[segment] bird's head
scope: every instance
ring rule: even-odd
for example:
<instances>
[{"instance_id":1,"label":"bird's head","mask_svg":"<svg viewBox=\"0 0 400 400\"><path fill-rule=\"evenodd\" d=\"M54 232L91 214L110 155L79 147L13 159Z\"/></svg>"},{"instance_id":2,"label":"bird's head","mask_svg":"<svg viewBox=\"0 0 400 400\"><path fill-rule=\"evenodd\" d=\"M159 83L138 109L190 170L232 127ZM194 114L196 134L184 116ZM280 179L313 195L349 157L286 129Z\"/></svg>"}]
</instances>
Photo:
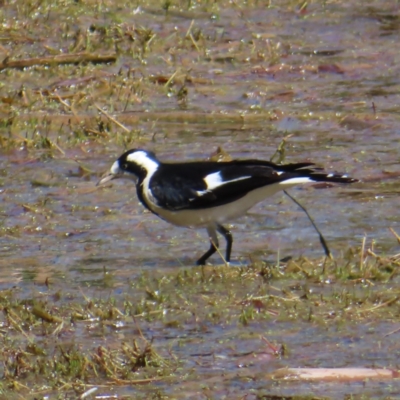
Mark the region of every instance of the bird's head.
<instances>
[{"instance_id":1,"label":"bird's head","mask_svg":"<svg viewBox=\"0 0 400 400\"><path fill-rule=\"evenodd\" d=\"M136 183L141 182L145 179L148 174L153 174L157 169L160 163L153 152L140 149L131 149L120 156L113 164L109 172L106 173L97 184L98 185L104 184L114 179L122 178L132 180Z\"/></svg>"}]
</instances>

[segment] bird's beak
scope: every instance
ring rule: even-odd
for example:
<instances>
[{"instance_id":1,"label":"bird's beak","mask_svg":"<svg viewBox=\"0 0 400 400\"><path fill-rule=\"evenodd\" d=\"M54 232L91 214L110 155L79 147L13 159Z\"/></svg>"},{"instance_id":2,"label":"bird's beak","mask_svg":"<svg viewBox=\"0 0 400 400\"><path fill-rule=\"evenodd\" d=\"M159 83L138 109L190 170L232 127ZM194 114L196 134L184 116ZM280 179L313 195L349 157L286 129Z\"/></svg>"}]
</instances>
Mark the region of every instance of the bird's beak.
<instances>
[{"instance_id":1,"label":"bird's beak","mask_svg":"<svg viewBox=\"0 0 400 400\"><path fill-rule=\"evenodd\" d=\"M124 174L124 172L119 168L118 161L116 161L108 172L104 174L100 180L96 185L97 186L102 185L114 179L121 178Z\"/></svg>"},{"instance_id":2,"label":"bird's beak","mask_svg":"<svg viewBox=\"0 0 400 400\"><path fill-rule=\"evenodd\" d=\"M103 175L101 179L97 182L96 186L102 185L110 181L119 177L119 176L110 172L107 172L107 173Z\"/></svg>"}]
</instances>

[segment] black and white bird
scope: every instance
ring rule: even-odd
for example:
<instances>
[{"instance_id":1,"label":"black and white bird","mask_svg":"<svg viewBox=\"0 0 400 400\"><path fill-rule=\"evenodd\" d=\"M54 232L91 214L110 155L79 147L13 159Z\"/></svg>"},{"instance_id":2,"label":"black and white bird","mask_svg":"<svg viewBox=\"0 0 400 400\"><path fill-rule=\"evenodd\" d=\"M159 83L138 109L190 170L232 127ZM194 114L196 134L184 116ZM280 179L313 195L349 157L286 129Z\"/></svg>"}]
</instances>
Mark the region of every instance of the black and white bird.
<instances>
[{"instance_id":1,"label":"black and white bird","mask_svg":"<svg viewBox=\"0 0 400 400\"><path fill-rule=\"evenodd\" d=\"M119 178L126 178L135 181L139 201L150 211L166 221L177 226L196 228L206 228L211 244L207 252L197 260L197 265L204 265L207 259L216 252L219 245L217 232L221 234L227 242L225 262L230 261L233 240L231 232L221 225L243 215L252 207L267 197L296 185L313 182L351 183L358 181L345 175L329 174L324 173L312 163L298 163L282 165L260 160L235 160L227 162L216 162L202 161L175 163L165 163L158 160L153 152L140 149L132 149L122 154L112 166L110 172L99 181L98 185Z\"/></svg>"}]
</instances>

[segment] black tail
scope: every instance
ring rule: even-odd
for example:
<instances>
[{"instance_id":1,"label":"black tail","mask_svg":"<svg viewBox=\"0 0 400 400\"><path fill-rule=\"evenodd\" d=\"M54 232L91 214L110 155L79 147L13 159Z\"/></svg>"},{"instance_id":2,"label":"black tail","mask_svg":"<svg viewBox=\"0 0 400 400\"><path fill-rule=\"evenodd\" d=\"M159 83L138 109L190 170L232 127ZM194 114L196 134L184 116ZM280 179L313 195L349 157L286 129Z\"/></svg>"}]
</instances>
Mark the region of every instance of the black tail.
<instances>
[{"instance_id":1,"label":"black tail","mask_svg":"<svg viewBox=\"0 0 400 400\"><path fill-rule=\"evenodd\" d=\"M334 174L332 173L328 174L317 172L311 172L310 177L313 180L317 182L324 182L345 183L354 183L359 181L355 178L351 178L346 175Z\"/></svg>"},{"instance_id":2,"label":"black tail","mask_svg":"<svg viewBox=\"0 0 400 400\"><path fill-rule=\"evenodd\" d=\"M298 173L305 177L308 177L313 180L317 182L322 182L345 183L354 183L359 181L357 179L348 177L346 174L342 174L326 173L322 172L324 168L314 167L314 163L297 163L293 164L289 164L276 166L280 169L286 172L291 172ZM310 166L312 168L306 168Z\"/></svg>"}]
</instances>

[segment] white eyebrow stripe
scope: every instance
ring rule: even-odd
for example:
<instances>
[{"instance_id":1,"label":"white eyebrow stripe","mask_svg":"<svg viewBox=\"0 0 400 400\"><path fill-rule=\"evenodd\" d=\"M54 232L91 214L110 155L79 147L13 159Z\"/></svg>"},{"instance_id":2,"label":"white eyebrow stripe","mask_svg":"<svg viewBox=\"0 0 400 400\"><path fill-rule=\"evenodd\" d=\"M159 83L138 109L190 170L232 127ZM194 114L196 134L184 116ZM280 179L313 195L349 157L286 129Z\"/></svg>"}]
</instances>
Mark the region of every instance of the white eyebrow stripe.
<instances>
[{"instance_id":1,"label":"white eyebrow stripe","mask_svg":"<svg viewBox=\"0 0 400 400\"><path fill-rule=\"evenodd\" d=\"M209 191L224 185L227 184L238 181L247 179L251 177L252 176L244 176L234 179L226 181L223 180L221 175L220 172L216 172L208 175L203 179L207 186L207 191Z\"/></svg>"},{"instance_id":2,"label":"white eyebrow stripe","mask_svg":"<svg viewBox=\"0 0 400 400\"><path fill-rule=\"evenodd\" d=\"M154 174L154 173L158 168L159 164L155 161L149 157L147 153L143 151L135 151L127 156L126 160L134 163L146 169L146 171L150 174Z\"/></svg>"}]
</instances>

